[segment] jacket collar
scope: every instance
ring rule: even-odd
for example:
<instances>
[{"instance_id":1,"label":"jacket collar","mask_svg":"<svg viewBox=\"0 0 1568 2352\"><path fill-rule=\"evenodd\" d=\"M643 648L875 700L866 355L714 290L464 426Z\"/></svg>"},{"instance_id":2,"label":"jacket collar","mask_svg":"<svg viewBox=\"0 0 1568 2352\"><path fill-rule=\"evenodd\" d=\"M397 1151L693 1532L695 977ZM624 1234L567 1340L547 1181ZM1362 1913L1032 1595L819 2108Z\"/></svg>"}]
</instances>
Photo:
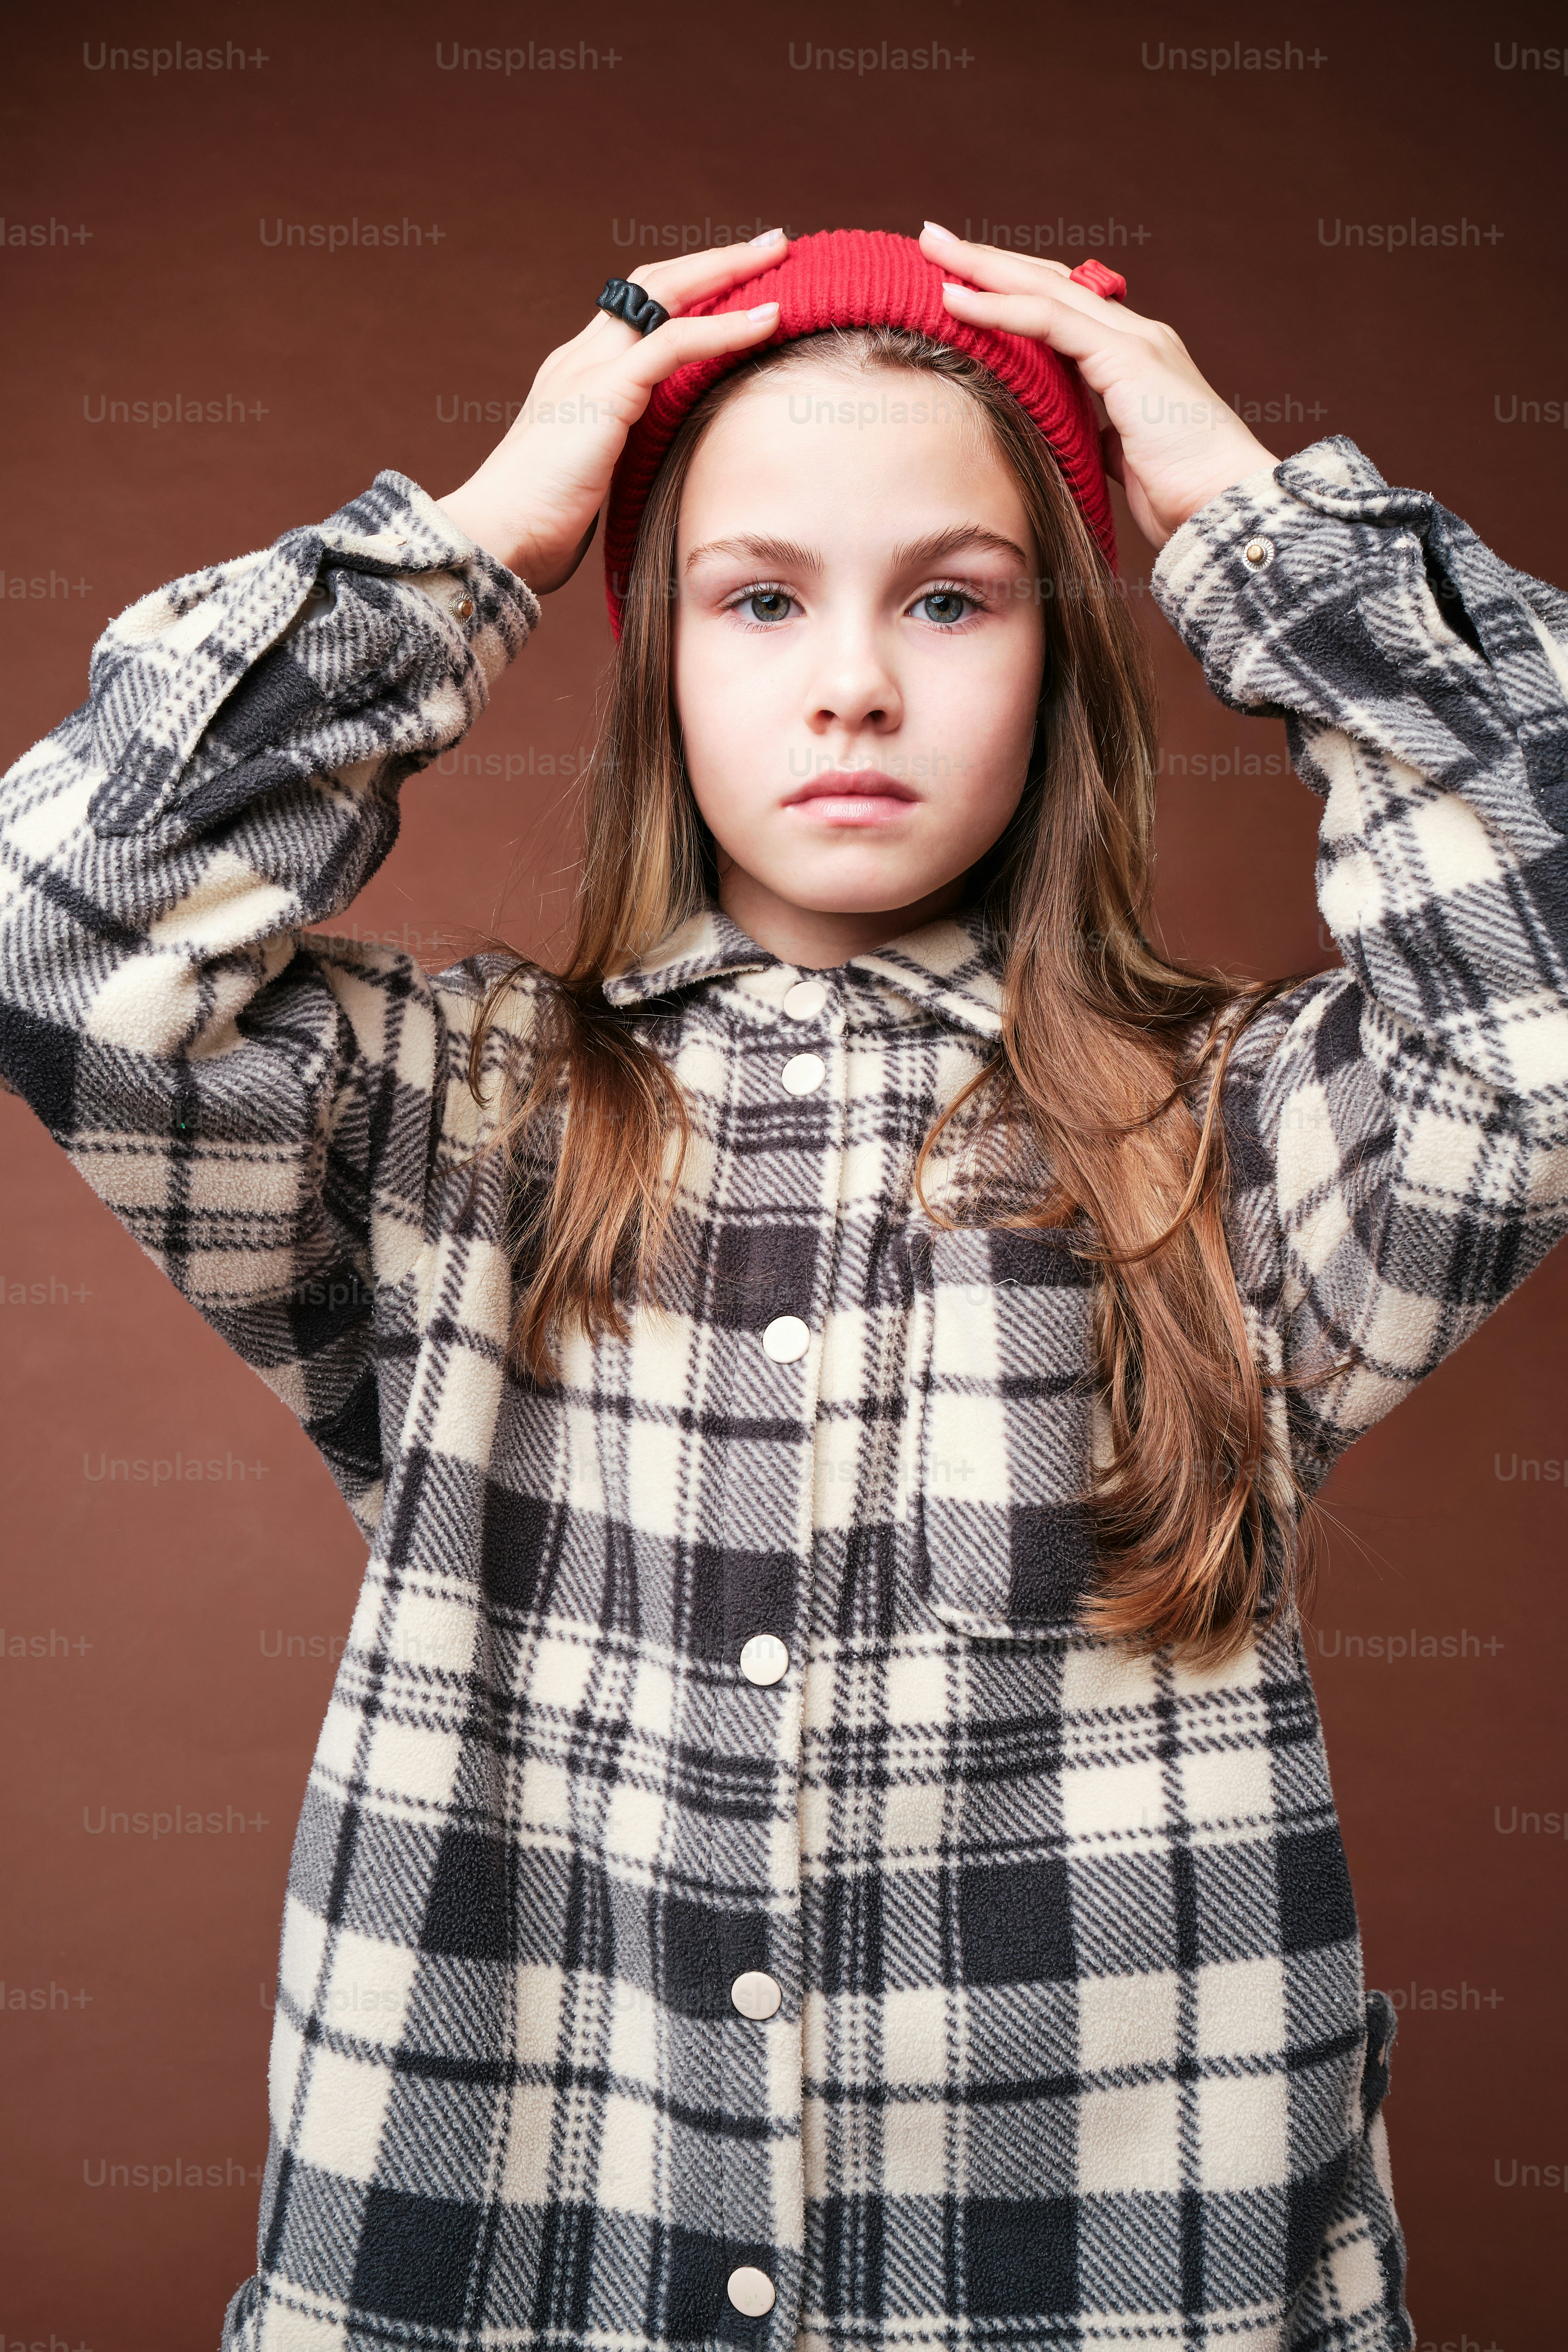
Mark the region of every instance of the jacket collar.
<instances>
[{"instance_id":1,"label":"jacket collar","mask_svg":"<svg viewBox=\"0 0 1568 2352\"><path fill-rule=\"evenodd\" d=\"M889 986L960 1026L994 1040L1001 1029L1001 956L978 908L963 907L818 977L845 985L857 976ZM738 973L782 967L782 960L755 943L717 906L710 903L620 973L605 980L602 993L614 1006L631 1006Z\"/></svg>"}]
</instances>

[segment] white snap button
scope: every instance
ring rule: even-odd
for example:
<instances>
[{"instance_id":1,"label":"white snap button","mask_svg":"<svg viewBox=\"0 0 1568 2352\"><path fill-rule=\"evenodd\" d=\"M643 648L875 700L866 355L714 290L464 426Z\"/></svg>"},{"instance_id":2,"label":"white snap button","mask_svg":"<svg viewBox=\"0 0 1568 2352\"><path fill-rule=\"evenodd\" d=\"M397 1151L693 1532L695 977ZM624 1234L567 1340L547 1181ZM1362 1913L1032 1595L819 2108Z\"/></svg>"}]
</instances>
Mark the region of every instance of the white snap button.
<instances>
[{"instance_id":1,"label":"white snap button","mask_svg":"<svg viewBox=\"0 0 1568 2352\"><path fill-rule=\"evenodd\" d=\"M761 1970L749 1970L737 1977L731 1987L731 1996L733 2006L742 2015L755 2021L766 2020L776 2012L782 2003L782 1989L771 1976Z\"/></svg>"},{"instance_id":2,"label":"white snap button","mask_svg":"<svg viewBox=\"0 0 1568 2352\"><path fill-rule=\"evenodd\" d=\"M792 985L782 999L783 1011L792 1019L803 1021L814 1018L822 1012L828 1000L828 991L823 982L814 980L803 980Z\"/></svg>"},{"instance_id":3,"label":"white snap button","mask_svg":"<svg viewBox=\"0 0 1568 2352\"><path fill-rule=\"evenodd\" d=\"M770 1686L781 1680L788 1669L789 1656L786 1646L777 1636L764 1633L752 1636L742 1647L740 1656L741 1671L747 1680L759 1686Z\"/></svg>"},{"instance_id":4,"label":"white snap button","mask_svg":"<svg viewBox=\"0 0 1568 2352\"><path fill-rule=\"evenodd\" d=\"M810 1332L806 1324L797 1317L787 1315L773 1318L764 1328L761 1339L763 1350L773 1360L782 1363L793 1362L805 1354L810 1344Z\"/></svg>"},{"instance_id":5,"label":"white snap button","mask_svg":"<svg viewBox=\"0 0 1568 2352\"><path fill-rule=\"evenodd\" d=\"M775 2300L774 2284L764 2272L748 2265L739 2267L730 2274L727 2292L731 2305L744 2315L759 2317L771 2311Z\"/></svg>"},{"instance_id":6,"label":"white snap button","mask_svg":"<svg viewBox=\"0 0 1568 2352\"><path fill-rule=\"evenodd\" d=\"M781 1073L781 1080L785 1089L793 1095L803 1096L816 1089L826 1076L826 1064L820 1056L812 1053L804 1053L791 1058L784 1066Z\"/></svg>"},{"instance_id":7,"label":"white snap button","mask_svg":"<svg viewBox=\"0 0 1568 2352\"><path fill-rule=\"evenodd\" d=\"M1248 541L1243 551L1245 560L1251 568L1263 569L1272 561L1275 551L1271 542L1265 538L1258 537Z\"/></svg>"}]
</instances>

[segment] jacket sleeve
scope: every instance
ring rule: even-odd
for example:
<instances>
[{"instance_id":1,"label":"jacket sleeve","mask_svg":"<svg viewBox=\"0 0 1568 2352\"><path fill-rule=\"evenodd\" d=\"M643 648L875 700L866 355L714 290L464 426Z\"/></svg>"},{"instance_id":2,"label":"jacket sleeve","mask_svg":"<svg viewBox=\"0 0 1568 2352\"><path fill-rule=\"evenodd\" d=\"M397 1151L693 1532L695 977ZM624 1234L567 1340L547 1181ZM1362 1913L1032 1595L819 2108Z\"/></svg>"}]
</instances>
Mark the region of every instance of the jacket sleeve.
<instances>
[{"instance_id":1,"label":"jacket sleeve","mask_svg":"<svg viewBox=\"0 0 1568 2352\"><path fill-rule=\"evenodd\" d=\"M89 699L0 782L0 1074L48 1126L83 1175L190 1300L296 1412L363 1521L374 1517L381 1470L372 1311L375 1289L405 1271L422 1244L448 1060L442 992L408 956L301 932L345 908L395 841L400 782L464 735L539 615L531 591L450 526L436 502L399 474L383 473L369 491L318 528L291 530L268 550L180 579L121 614L94 647Z\"/></svg>"},{"instance_id":2,"label":"jacket sleeve","mask_svg":"<svg viewBox=\"0 0 1568 2352\"><path fill-rule=\"evenodd\" d=\"M1229 1234L1238 1281L1285 1375L1297 1469L1309 1488L1525 1278L1568 1224L1568 598L1504 565L1428 495L1390 488L1353 444L1336 437L1235 487L1194 516L1161 553L1153 590L1221 700L1239 711L1284 718L1296 771L1324 801L1318 867L1319 902L1344 963L1279 997L1242 1033L1228 1076L1225 1110L1233 1175Z\"/></svg>"}]
</instances>

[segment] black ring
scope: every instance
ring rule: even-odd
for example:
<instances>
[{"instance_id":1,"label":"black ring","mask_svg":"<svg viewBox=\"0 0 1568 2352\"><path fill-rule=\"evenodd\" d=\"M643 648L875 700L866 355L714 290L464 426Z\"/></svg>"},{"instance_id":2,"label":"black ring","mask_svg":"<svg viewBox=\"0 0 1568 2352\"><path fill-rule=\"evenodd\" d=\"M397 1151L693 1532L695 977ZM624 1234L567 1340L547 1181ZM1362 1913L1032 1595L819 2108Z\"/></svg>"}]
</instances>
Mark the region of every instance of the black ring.
<instances>
[{"instance_id":1,"label":"black ring","mask_svg":"<svg viewBox=\"0 0 1568 2352\"><path fill-rule=\"evenodd\" d=\"M640 285L614 277L608 278L595 306L621 319L645 336L667 321L670 314Z\"/></svg>"}]
</instances>

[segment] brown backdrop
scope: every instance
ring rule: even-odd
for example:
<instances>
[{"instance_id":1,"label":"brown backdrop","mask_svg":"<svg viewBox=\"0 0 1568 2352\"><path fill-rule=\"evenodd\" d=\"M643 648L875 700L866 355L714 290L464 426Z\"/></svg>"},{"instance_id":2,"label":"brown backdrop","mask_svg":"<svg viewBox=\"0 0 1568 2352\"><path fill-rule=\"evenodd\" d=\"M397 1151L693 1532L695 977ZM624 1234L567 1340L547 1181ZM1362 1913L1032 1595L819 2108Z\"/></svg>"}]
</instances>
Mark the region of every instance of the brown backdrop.
<instances>
[{"instance_id":1,"label":"brown backdrop","mask_svg":"<svg viewBox=\"0 0 1568 2352\"><path fill-rule=\"evenodd\" d=\"M1329 430L1352 433L1393 480L1429 486L1519 565L1561 579L1565 488L1562 15L1521 5L1500 37L1473 7L1165 10L953 0L774 11L699 5L172 7L146 3L8 36L4 566L7 759L82 698L88 650L107 616L163 579L318 519L389 465L445 493L495 438L461 404L516 398L612 268L727 228L1020 225L1043 252L1110 251L1142 309L1176 322L1221 393L1266 406L1258 429L1282 454ZM12 2093L2 2352L210 2352L225 2299L252 2265L269 2000L289 1838L362 1565L361 1547L325 1470L286 1412L170 1291L17 1103L0 1102L3 1310L6 1895L0 2024ZM1527 2352L1561 2322L1563 1775L1557 1733L1568 1457L1561 1341L1568 1266L1561 1255L1333 1478L1336 1536L1311 1641L1373 1981L1403 2007L1389 2123L1421 2345ZM469 741L500 772L424 778L407 793L403 843L347 919L439 960L494 926L537 953L562 917L573 847L563 759L584 743L608 643L595 564L587 564ZM1285 772L1281 730L1224 714L1146 602L1166 700L1161 905L1177 948L1258 971L1308 970L1330 960L1310 888L1315 803ZM158 1482L152 1465L195 1454L232 1467L217 1485ZM1271 44L1285 63L1198 68L1193 49ZM217 1832L153 1838L150 1817L179 1808L219 1818ZM178 42L225 52L219 69L154 60ZM1344 227L1415 224L1415 240L1347 241ZM167 421L152 404L200 402L224 421ZM354 223L395 226L396 245L353 244ZM150 1465L141 1484L96 1476L115 1457ZM1122 513L1123 562L1136 582L1148 563ZM896 70L897 44L927 49L923 68Z\"/></svg>"}]
</instances>

